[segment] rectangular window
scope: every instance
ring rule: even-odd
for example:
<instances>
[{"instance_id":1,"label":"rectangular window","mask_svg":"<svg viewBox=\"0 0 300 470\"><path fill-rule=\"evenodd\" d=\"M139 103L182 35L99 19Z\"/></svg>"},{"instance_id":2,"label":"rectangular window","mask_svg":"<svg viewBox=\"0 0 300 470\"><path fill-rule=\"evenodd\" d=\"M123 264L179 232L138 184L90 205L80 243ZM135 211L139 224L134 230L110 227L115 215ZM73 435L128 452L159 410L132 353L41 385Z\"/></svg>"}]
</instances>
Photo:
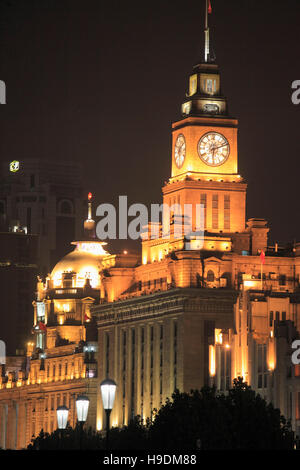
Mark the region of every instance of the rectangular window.
<instances>
[{"instance_id":1,"label":"rectangular window","mask_svg":"<svg viewBox=\"0 0 300 470\"><path fill-rule=\"evenodd\" d=\"M121 360L122 380L122 388L123 408L123 426L125 423L125 407L126 387L126 338L126 332L124 329L122 332L122 351Z\"/></svg>"},{"instance_id":2,"label":"rectangular window","mask_svg":"<svg viewBox=\"0 0 300 470\"><path fill-rule=\"evenodd\" d=\"M150 390L151 400L152 402L153 388L153 382L154 356L154 328L152 325L150 328Z\"/></svg>"},{"instance_id":3,"label":"rectangular window","mask_svg":"<svg viewBox=\"0 0 300 470\"><path fill-rule=\"evenodd\" d=\"M109 358L110 348L109 333L106 333L105 336L105 363L106 375L108 378L109 374Z\"/></svg>"},{"instance_id":4,"label":"rectangular window","mask_svg":"<svg viewBox=\"0 0 300 470\"><path fill-rule=\"evenodd\" d=\"M226 230L230 230L230 197L229 195L225 195L224 198L224 229Z\"/></svg>"},{"instance_id":5,"label":"rectangular window","mask_svg":"<svg viewBox=\"0 0 300 470\"><path fill-rule=\"evenodd\" d=\"M270 311L269 316L269 326L272 327L273 325L273 311Z\"/></svg>"},{"instance_id":6,"label":"rectangular window","mask_svg":"<svg viewBox=\"0 0 300 470\"><path fill-rule=\"evenodd\" d=\"M216 194L214 194L212 198L212 228L214 229L218 229L219 224L218 219L218 195Z\"/></svg>"},{"instance_id":7,"label":"rectangular window","mask_svg":"<svg viewBox=\"0 0 300 470\"><path fill-rule=\"evenodd\" d=\"M195 94L197 90L197 74L193 74L195 75L190 76L189 87L189 95L191 96Z\"/></svg>"},{"instance_id":8,"label":"rectangular window","mask_svg":"<svg viewBox=\"0 0 300 470\"><path fill-rule=\"evenodd\" d=\"M162 395L163 389L163 333L164 335L163 329L163 325L160 325L160 395Z\"/></svg>"},{"instance_id":9,"label":"rectangular window","mask_svg":"<svg viewBox=\"0 0 300 470\"><path fill-rule=\"evenodd\" d=\"M217 80L213 79L210 78L206 80L206 92L208 93L212 93L216 92L216 81Z\"/></svg>"},{"instance_id":10,"label":"rectangular window","mask_svg":"<svg viewBox=\"0 0 300 470\"><path fill-rule=\"evenodd\" d=\"M282 321L285 321L286 319L286 313L284 310L282 313Z\"/></svg>"},{"instance_id":11,"label":"rectangular window","mask_svg":"<svg viewBox=\"0 0 300 470\"><path fill-rule=\"evenodd\" d=\"M144 329L142 326L141 331L141 373L140 377L141 383L141 395L143 401L144 389L144 345Z\"/></svg>"},{"instance_id":12,"label":"rectangular window","mask_svg":"<svg viewBox=\"0 0 300 470\"><path fill-rule=\"evenodd\" d=\"M257 361L258 383L258 388L266 388L267 386L267 378L268 374L267 361L267 345L265 344L257 344Z\"/></svg>"},{"instance_id":13,"label":"rectangular window","mask_svg":"<svg viewBox=\"0 0 300 470\"><path fill-rule=\"evenodd\" d=\"M205 194L201 194L200 197L200 204L204 205L203 206L204 212L204 222L203 220L204 229L208 228L207 227L207 223L206 219L207 215L207 195Z\"/></svg>"},{"instance_id":14,"label":"rectangular window","mask_svg":"<svg viewBox=\"0 0 300 470\"><path fill-rule=\"evenodd\" d=\"M35 186L35 176L36 175L32 174L30 176L30 188L34 188Z\"/></svg>"},{"instance_id":15,"label":"rectangular window","mask_svg":"<svg viewBox=\"0 0 300 470\"><path fill-rule=\"evenodd\" d=\"M225 348L221 348L220 350L221 354L221 358L220 383L220 390L225 391L229 390L231 383L231 353L230 349Z\"/></svg>"},{"instance_id":16,"label":"rectangular window","mask_svg":"<svg viewBox=\"0 0 300 470\"><path fill-rule=\"evenodd\" d=\"M279 285L283 286L286 285L286 275L280 275L279 278Z\"/></svg>"},{"instance_id":17,"label":"rectangular window","mask_svg":"<svg viewBox=\"0 0 300 470\"><path fill-rule=\"evenodd\" d=\"M135 412L135 361L135 329L132 329L131 332L131 418L134 418Z\"/></svg>"},{"instance_id":18,"label":"rectangular window","mask_svg":"<svg viewBox=\"0 0 300 470\"><path fill-rule=\"evenodd\" d=\"M32 230L31 221L31 207L28 207L26 213L26 217L27 233L30 234L31 234L31 228Z\"/></svg>"},{"instance_id":19,"label":"rectangular window","mask_svg":"<svg viewBox=\"0 0 300 470\"><path fill-rule=\"evenodd\" d=\"M174 386L174 390L176 390L177 386L177 321L174 321L173 328L173 368Z\"/></svg>"}]
</instances>

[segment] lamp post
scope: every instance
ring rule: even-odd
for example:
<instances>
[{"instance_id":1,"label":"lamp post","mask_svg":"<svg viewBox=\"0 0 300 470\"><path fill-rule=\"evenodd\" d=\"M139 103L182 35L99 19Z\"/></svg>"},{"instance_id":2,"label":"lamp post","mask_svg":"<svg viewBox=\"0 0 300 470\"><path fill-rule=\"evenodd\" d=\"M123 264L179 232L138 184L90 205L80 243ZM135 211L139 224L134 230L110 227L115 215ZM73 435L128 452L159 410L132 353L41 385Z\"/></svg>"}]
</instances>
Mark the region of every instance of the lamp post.
<instances>
[{"instance_id":1,"label":"lamp post","mask_svg":"<svg viewBox=\"0 0 300 470\"><path fill-rule=\"evenodd\" d=\"M116 389L117 385L114 381L108 378L101 382L100 386L103 405L103 407L106 413L106 449L108 449L109 438L110 418L110 414L114 404Z\"/></svg>"},{"instance_id":2,"label":"lamp post","mask_svg":"<svg viewBox=\"0 0 300 470\"><path fill-rule=\"evenodd\" d=\"M78 395L76 399L76 405L77 419L79 423L80 427L80 450L82 447L82 442L83 426L86 421L88 413L89 403L89 398L86 396L82 395Z\"/></svg>"},{"instance_id":3,"label":"lamp post","mask_svg":"<svg viewBox=\"0 0 300 470\"><path fill-rule=\"evenodd\" d=\"M63 431L66 429L68 418L69 409L64 405L57 407L57 425L59 432L59 442L61 442L63 434Z\"/></svg>"}]
</instances>

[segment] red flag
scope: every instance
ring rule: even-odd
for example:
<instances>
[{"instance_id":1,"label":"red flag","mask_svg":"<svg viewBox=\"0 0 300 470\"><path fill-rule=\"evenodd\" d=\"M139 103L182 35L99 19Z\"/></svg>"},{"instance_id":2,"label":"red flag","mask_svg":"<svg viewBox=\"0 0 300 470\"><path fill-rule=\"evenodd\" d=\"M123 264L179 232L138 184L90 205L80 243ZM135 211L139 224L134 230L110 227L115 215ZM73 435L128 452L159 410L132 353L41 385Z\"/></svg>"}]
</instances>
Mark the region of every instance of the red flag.
<instances>
[{"instance_id":1,"label":"red flag","mask_svg":"<svg viewBox=\"0 0 300 470\"><path fill-rule=\"evenodd\" d=\"M211 14L212 13L212 9L210 0L208 0L208 14Z\"/></svg>"},{"instance_id":2,"label":"red flag","mask_svg":"<svg viewBox=\"0 0 300 470\"><path fill-rule=\"evenodd\" d=\"M85 322L89 322L90 321L90 317L86 314L84 316L84 320Z\"/></svg>"},{"instance_id":3,"label":"red flag","mask_svg":"<svg viewBox=\"0 0 300 470\"><path fill-rule=\"evenodd\" d=\"M265 262L265 254L263 250L261 250L260 255L260 260L263 265Z\"/></svg>"},{"instance_id":4,"label":"red flag","mask_svg":"<svg viewBox=\"0 0 300 470\"><path fill-rule=\"evenodd\" d=\"M46 325L42 322L40 321L38 325L40 330L44 331L48 330L47 329Z\"/></svg>"}]
</instances>

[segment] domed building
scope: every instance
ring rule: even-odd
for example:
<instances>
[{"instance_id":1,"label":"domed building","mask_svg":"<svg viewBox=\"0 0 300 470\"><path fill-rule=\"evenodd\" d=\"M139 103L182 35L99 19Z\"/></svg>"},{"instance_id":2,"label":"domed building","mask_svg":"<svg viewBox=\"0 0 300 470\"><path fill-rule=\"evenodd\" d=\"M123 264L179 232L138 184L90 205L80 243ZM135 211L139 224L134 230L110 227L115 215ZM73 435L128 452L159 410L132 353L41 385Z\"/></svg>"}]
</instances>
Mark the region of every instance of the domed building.
<instances>
[{"instance_id":1,"label":"domed building","mask_svg":"<svg viewBox=\"0 0 300 470\"><path fill-rule=\"evenodd\" d=\"M71 426L75 426L77 418L75 401L77 396L82 394L88 396L90 401L87 426L95 427L97 402L97 350L97 328L90 315L90 307L100 301L102 288L101 279L101 261L110 255L104 248L105 243L95 239L95 223L92 217L92 194L88 195L88 217L84 222L84 236L82 240L72 242L73 249L57 263L45 280L38 278L36 300L33 301L34 313L33 332L34 338L27 346L27 354L26 365L17 373L10 372L0 379L0 423L1 427L0 440L0 448L23 448L30 443L32 436L37 436L41 430L51 433L57 426L56 408L65 404L69 409L68 421Z\"/></svg>"},{"instance_id":2,"label":"domed building","mask_svg":"<svg viewBox=\"0 0 300 470\"><path fill-rule=\"evenodd\" d=\"M92 304L99 301L101 288L100 268L102 259L110 254L102 247L107 244L95 239L95 223L92 218L91 209L91 192L88 203L88 218L84 223L85 240L72 242L75 248L58 262L44 283L39 279L37 301L33 303L35 308L34 329L37 336L36 347L51 349L61 342L77 342L86 340L86 325L90 320L90 314L89 309Z\"/></svg>"}]
</instances>

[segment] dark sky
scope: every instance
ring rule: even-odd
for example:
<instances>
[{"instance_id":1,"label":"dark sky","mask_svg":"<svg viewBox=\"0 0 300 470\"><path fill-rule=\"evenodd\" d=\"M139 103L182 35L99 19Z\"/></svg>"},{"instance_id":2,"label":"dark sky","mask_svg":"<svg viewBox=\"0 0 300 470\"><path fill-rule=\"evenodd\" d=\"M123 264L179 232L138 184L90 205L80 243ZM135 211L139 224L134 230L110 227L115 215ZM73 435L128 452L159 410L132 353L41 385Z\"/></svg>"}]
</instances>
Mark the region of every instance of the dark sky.
<instances>
[{"instance_id":1,"label":"dark sky","mask_svg":"<svg viewBox=\"0 0 300 470\"><path fill-rule=\"evenodd\" d=\"M180 106L187 89L188 75L203 49L203 0L102 1L98 0L1 0L0 5L0 78L7 84L7 105L1 107L0 120L0 159L36 157L82 161L86 188L96 194L97 202L116 202L118 195L128 195L129 202L161 202L161 185L170 177L171 161L171 122L180 119ZM300 0L211 0L213 13L210 17L213 44L222 75L222 88L229 101L230 113L239 120L239 171L248 183L247 217L265 217L270 223L272 240L284 241L300 240L299 190L300 184L300 105L296 106L291 103L291 82L300 78L299 53Z\"/></svg>"}]
</instances>

